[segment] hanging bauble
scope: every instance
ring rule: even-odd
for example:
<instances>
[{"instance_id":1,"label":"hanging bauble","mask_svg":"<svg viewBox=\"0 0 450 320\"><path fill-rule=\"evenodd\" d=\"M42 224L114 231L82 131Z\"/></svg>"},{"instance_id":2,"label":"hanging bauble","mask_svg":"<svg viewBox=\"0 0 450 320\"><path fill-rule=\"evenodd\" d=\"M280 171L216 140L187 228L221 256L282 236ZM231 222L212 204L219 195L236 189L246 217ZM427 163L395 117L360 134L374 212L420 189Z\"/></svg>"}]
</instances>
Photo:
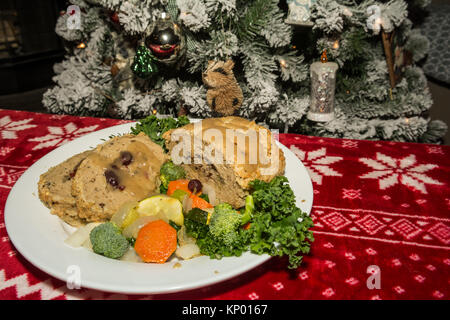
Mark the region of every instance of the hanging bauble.
<instances>
[{"instance_id":1,"label":"hanging bauble","mask_svg":"<svg viewBox=\"0 0 450 320\"><path fill-rule=\"evenodd\" d=\"M141 78L148 78L157 73L158 72L158 68L155 62L155 58L152 54L148 48L141 44L137 49L136 52L133 63L132 62L131 69L134 74Z\"/></svg>"},{"instance_id":2,"label":"hanging bauble","mask_svg":"<svg viewBox=\"0 0 450 320\"><path fill-rule=\"evenodd\" d=\"M109 16L111 21L117 24L120 24L120 21L119 16L117 11L113 11L111 12L110 12Z\"/></svg>"},{"instance_id":3,"label":"hanging bauble","mask_svg":"<svg viewBox=\"0 0 450 320\"><path fill-rule=\"evenodd\" d=\"M180 27L175 23L172 20L167 14L163 13L161 17L152 24L149 27L146 32L145 41L144 39L145 44L150 50L159 63L169 66L176 66L177 68L183 65L185 61L186 45L186 39Z\"/></svg>"}]
</instances>

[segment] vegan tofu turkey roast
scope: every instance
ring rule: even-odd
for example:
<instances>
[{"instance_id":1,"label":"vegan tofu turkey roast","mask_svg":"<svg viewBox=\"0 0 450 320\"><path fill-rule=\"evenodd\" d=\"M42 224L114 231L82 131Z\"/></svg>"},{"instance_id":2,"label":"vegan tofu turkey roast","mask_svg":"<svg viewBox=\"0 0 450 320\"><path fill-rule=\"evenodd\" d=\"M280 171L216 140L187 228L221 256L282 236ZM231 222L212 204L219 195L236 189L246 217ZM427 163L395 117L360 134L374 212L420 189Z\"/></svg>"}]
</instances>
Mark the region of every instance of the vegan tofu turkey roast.
<instances>
[{"instance_id":1,"label":"vegan tofu turkey roast","mask_svg":"<svg viewBox=\"0 0 450 320\"><path fill-rule=\"evenodd\" d=\"M275 143L269 130L253 122L239 117L230 116L219 118L211 118L203 120L199 123L191 123L180 128L170 130L163 134L170 155L173 161L180 160L188 178L197 179L215 187L217 203L226 202L237 208L245 206L245 198L249 193L249 183L253 180L257 179L267 182L271 181L275 176L282 175L285 169L285 158L283 153ZM182 143L183 135L190 141L191 151L187 159L183 154L183 150L176 146ZM254 134L255 140L248 138ZM195 161L195 158L201 158L201 161ZM266 155L266 158L260 156L260 150L262 155ZM219 132L223 139L217 136Z\"/></svg>"},{"instance_id":2,"label":"vegan tofu turkey roast","mask_svg":"<svg viewBox=\"0 0 450 320\"><path fill-rule=\"evenodd\" d=\"M39 195L40 199L47 207L51 209L51 213L58 216L70 224L76 226L84 224L86 221L78 216L78 213L76 205L76 199L72 194L72 182L78 167L81 163L92 151L86 151L84 152L73 156L57 166L51 168L45 173L41 175L38 185Z\"/></svg>"},{"instance_id":3,"label":"vegan tofu turkey roast","mask_svg":"<svg viewBox=\"0 0 450 320\"><path fill-rule=\"evenodd\" d=\"M164 263L173 258L188 260L204 254L216 260L226 256L239 256L244 252L276 256L287 255L289 259L289 268L297 268L302 260L302 255L309 251L309 244L314 238L308 229L313 225L310 217L295 205L296 197L284 175L286 164L285 156L274 139L271 131L251 121L237 117L211 118L192 123L186 117L174 118L161 118L151 115L130 128L131 133L111 138L94 149L75 155L41 175L38 186L40 199L56 215L69 224L80 227L65 240L66 245L76 248L82 247L109 258L132 262Z\"/></svg>"},{"instance_id":4,"label":"vegan tofu turkey roast","mask_svg":"<svg viewBox=\"0 0 450 320\"><path fill-rule=\"evenodd\" d=\"M198 123L191 123L179 128L166 131L163 135L169 154L165 153L162 147L143 132L115 137L99 145L93 150L81 153L50 169L41 176L38 187L40 200L55 214L71 225L78 226L91 222L109 220L124 203L138 201L158 192L160 184L159 178L161 166L172 157L172 161L176 162L177 158L173 151L179 142L176 138L177 130L181 130L189 138L191 151L188 159L182 165L188 179L195 179L215 188L216 203L227 202L235 208L239 208L245 205L245 198L249 193L249 183L256 179L269 182L276 176L284 174L285 160L283 153L274 142L270 130L242 118L231 116L227 117L206 119ZM196 161L199 156L202 161Z\"/></svg>"},{"instance_id":5,"label":"vegan tofu turkey roast","mask_svg":"<svg viewBox=\"0 0 450 320\"><path fill-rule=\"evenodd\" d=\"M54 167L41 176L39 184L39 195L44 204L50 208L52 213L58 215L66 222L74 226L93 221L106 221L126 202L140 200L156 192L159 186L159 172L162 164L169 159L161 147L155 143L146 135L142 133L137 135L129 134L113 138L98 146L93 150L77 155Z\"/></svg>"}]
</instances>

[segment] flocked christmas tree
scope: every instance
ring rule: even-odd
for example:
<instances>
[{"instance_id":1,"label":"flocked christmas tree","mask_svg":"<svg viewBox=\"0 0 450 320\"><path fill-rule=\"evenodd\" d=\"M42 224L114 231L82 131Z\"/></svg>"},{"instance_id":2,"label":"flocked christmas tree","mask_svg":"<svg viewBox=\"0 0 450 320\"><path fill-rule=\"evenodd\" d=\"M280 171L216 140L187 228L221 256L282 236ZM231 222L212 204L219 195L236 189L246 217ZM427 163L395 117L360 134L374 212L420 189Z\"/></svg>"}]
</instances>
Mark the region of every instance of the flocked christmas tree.
<instances>
[{"instance_id":1,"label":"flocked christmas tree","mask_svg":"<svg viewBox=\"0 0 450 320\"><path fill-rule=\"evenodd\" d=\"M43 103L50 112L137 119L153 113L177 115L182 114L200 118L218 115L214 108L217 102L214 98L207 101L208 84L205 77L209 62L229 61L230 71L216 66L216 71L226 76L231 72L230 81L236 81L243 94L243 101L229 100L237 105L233 113L287 132L360 139L383 139L403 141L439 142L448 127L441 121L430 121L427 112L433 103L420 64L427 55L428 41L420 32L420 18L430 1L424 0L405 1L401 0L382 1L328 0L309 1L307 23L298 25L287 19L289 10L297 1L259 0L74 0L70 3L81 7L81 28L69 28L75 11L62 12L55 31L64 39L67 51L66 60L54 66L56 86L44 93ZM318 60L325 49L329 60L337 63L334 120L326 122L315 122L307 119L311 90L310 65ZM394 31L410 55L411 61L406 67L400 80L392 88L382 38L383 31L386 35Z\"/></svg>"}]
</instances>

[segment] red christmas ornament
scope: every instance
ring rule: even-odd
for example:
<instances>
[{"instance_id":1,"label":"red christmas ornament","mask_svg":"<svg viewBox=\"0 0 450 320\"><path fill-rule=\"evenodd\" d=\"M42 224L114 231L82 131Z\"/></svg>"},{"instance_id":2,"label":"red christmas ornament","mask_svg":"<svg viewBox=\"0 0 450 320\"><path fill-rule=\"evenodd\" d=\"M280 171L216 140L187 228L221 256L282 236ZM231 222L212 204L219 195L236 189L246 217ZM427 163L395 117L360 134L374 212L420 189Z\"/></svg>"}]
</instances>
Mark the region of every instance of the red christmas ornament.
<instances>
[{"instance_id":1,"label":"red christmas ornament","mask_svg":"<svg viewBox=\"0 0 450 320\"><path fill-rule=\"evenodd\" d=\"M119 24L120 22L120 20L117 12L111 12L110 17L111 21L113 21L115 23Z\"/></svg>"},{"instance_id":2,"label":"red christmas ornament","mask_svg":"<svg viewBox=\"0 0 450 320\"><path fill-rule=\"evenodd\" d=\"M149 48L151 49L155 56L159 57L160 58L165 58L170 56L174 53L175 49L177 46L176 44L163 46L164 45L156 44L149 44Z\"/></svg>"},{"instance_id":3,"label":"red christmas ornament","mask_svg":"<svg viewBox=\"0 0 450 320\"><path fill-rule=\"evenodd\" d=\"M183 64L183 58L186 50L185 45L185 37L181 29L167 14L163 14L160 19L156 20L154 24L147 30L146 36L144 42L147 48L149 48L153 55L157 60L160 63L170 66L178 65L178 63Z\"/></svg>"}]
</instances>

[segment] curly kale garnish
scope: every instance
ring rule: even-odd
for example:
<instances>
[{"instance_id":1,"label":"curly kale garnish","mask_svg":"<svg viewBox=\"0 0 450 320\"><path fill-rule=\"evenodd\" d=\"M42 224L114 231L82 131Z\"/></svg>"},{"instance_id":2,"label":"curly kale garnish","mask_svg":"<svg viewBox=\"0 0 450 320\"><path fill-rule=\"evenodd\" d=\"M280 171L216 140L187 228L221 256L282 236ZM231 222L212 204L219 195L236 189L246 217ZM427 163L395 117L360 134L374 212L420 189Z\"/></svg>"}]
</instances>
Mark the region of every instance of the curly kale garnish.
<instances>
[{"instance_id":1,"label":"curly kale garnish","mask_svg":"<svg viewBox=\"0 0 450 320\"><path fill-rule=\"evenodd\" d=\"M200 220L195 221L186 216L185 223L188 233L196 239L202 254L218 259L225 256L239 256L245 251L250 251L257 254L268 254L272 256L289 256L289 268L296 268L301 264L303 255L309 252L311 243L314 239L313 234L309 229L313 226L312 219L297 207L295 196L285 176L275 177L270 183L254 179L251 183L253 205L250 221L244 224L238 222L239 219L232 219L233 215L231 211L224 216L223 212L224 204L219 205L220 209L213 211L209 226ZM245 211L242 207L240 215L244 217ZM223 214L219 217L214 218L214 214ZM232 235L232 238L223 236L223 234ZM222 223L215 223L216 219ZM227 232L220 232L223 228Z\"/></svg>"},{"instance_id":2,"label":"curly kale garnish","mask_svg":"<svg viewBox=\"0 0 450 320\"><path fill-rule=\"evenodd\" d=\"M141 120L136 124L136 126L131 128L131 132L136 135L141 132L143 132L152 139L152 141L160 145L166 152L165 141L162 136L166 131L173 129L178 128L190 123L190 120L185 116L181 116L178 118L174 118L170 117L166 118L159 118L154 115L151 115Z\"/></svg>"}]
</instances>

